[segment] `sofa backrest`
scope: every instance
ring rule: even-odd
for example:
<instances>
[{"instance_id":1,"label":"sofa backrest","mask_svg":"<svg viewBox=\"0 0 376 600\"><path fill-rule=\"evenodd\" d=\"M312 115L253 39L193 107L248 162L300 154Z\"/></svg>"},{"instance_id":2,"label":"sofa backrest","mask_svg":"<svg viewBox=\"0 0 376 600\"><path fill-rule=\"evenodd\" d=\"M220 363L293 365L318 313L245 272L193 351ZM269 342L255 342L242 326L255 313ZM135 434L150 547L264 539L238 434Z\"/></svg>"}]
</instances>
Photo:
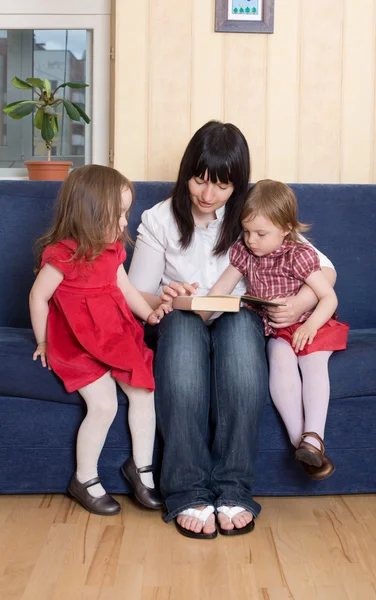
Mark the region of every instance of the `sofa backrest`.
<instances>
[{"instance_id":1,"label":"sofa backrest","mask_svg":"<svg viewBox=\"0 0 376 600\"><path fill-rule=\"evenodd\" d=\"M308 238L333 261L338 273L336 288L339 299L339 316L354 328L376 327L376 278L375 274L376 246L374 239L376 228L376 185L333 185L295 184L291 186L298 196L300 221L313 224ZM32 248L34 241L49 227L56 205L56 198L60 182L18 181L0 181L0 326L17 327L29 327L28 295L34 279L33 270L34 259ZM173 184L166 182L135 182L136 202L130 217L129 230L134 241L142 212L170 195ZM129 246L126 268L129 264L133 249Z\"/></svg>"}]
</instances>

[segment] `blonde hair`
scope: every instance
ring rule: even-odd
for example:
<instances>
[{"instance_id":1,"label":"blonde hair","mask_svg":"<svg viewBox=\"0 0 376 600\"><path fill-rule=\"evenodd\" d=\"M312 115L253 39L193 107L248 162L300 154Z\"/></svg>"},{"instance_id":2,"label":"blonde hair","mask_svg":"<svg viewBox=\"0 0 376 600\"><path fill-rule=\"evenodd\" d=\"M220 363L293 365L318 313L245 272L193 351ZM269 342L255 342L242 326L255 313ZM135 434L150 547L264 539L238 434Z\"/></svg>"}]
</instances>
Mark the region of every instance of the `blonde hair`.
<instances>
[{"instance_id":1,"label":"blonde hair","mask_svg":"<svg viewBox=\"0 0 376 600\"><path fill-rule=\"evenodd\" d=\"M257 215L261 215L267 218L275 225L284 230L290 229L290 233L284 239L295 242L300 242L299 237L299 233L309 231L310 225L299 222L297 214L298 209L296 196L291 188L282 182L266 179L257 182L247 194L241 215L241 222L252 220Z\"/></svg>"},{"instance_id":2,"label":"blonde hair","mask_svg":"<svg viewBox=\"0 0 376 600\"><path fill-rule=\"evenodd\" d=\"M36 243L36 264L35 273L39 271L43 252L46 247L66 239L74 239L78 245L72 259L77 260L85 259L89 262L95 259L105 248L108 244L108 236L111 231L117 232L117 236L124 244L132 241L126 228L122 234L119 229L119 221L122 210L122 193L124 189L130 189L132 196L132 207L134 200L134 189L132 183L118 171L109 167L91 164L73 170L64 182L59 192L57 213L51 227Z\"/></svg>"}]
</instances>

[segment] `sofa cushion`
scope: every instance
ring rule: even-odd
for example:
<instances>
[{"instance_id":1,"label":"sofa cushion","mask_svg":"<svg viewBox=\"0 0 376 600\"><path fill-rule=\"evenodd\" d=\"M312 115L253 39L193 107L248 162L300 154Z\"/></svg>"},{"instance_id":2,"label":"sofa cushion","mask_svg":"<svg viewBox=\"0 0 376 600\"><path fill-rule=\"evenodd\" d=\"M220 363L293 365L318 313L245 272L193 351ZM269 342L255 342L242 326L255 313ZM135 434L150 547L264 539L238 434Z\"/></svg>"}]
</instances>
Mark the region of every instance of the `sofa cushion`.
<instances>
[{"instance_id":1,"label":"sofa cushion","mask_svg":"<svg viewBox=\"0 0 376 600\"><path fill-rule=\"evenodd\" d=\"M13 328L0 327L0 396L18 397L74 404L85 404L78 392L70 393L66 392L62 381L48 369L41 366L40 360L33 361L32 356L35 349L35 339L31 329ZM126 398L122 391L118 388L118 400L120 404L126 404Z\"/></svg>"},{"instance_id":2,"label":"sofa cushion","mask_svg":"<svg viewBox=\"0 0 376 600\"><path fill-rule=\"evenodd\" d=\"M68 394L59 378L45 368L41 367L40 360L33 362L32 355L35 349L35 342L33 333L30 329L12 328L0 328L0 396L21 397L66 403L81 404L82 400L78 392ZM331 399L365 396L373 395L376 388L376 328L366 330L350 330L349 337L348 350L335 353L330 360ZM118 399L120 404L124 404L126 400L125 395L118 388Z\"/></svg>"}]
</instances>

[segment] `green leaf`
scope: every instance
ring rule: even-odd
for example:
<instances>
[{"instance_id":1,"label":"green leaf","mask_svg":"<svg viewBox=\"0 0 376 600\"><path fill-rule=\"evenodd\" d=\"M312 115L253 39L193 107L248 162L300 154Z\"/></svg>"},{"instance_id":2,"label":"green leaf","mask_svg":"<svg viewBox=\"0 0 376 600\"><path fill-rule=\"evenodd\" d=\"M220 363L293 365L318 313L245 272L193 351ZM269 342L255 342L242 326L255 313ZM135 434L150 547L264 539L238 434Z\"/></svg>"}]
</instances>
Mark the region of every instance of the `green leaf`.
<instances>
[{"instance_id":1,"label":"green leaf","mask_svg":"<svg viewBox=\"0 0 376 600\"><path fill-rule=\"evenodd\" d=\"M54 133L53 127L51 123L52 117L48 115L44 114L43 117L41 134L43 139L47 142L49 142L53 139L55 134Z\"/></svg>"},{"instance_id":2,"label":"green leaf","mask_svg":"<svg viewBox=\"0 0 376 600\"><path fill-rule=\"evenodd\" d=\"M4 112L13 118L21 118L31 113L33 109L36 104L36 101L23 100L25 101L19 101L13 102L3 108Z\"/></svg>"},{"instance_id":3,"label":"green leaf","mask_svg":"<svg viewBox=\"0 0 376 600\"><path fill-rule=\"evenodd\" d=\"M41 79L37 78L26 78L26 82L30 83L31 85L36 87L43 91L44 83Z\"/></svg>"},{"instance_id":4,"label":"green leaf","mask_svg":"<svg viewBox=\"0 0 376 600\"><path fill-rule=\"evenodd\" d=\"M33 89L32 85L31 85L25 81L22 80L17 77L14 77L11 82L13 86L19 89Z\"/></svg>"},{"instance_id":5,"label":"green leaf","mask_svg":"<svg viewBox=\"0 0 376 600\"><path fill-rule=\"evenodd\" d=\"M62 84L55 89L66 87L77 89L83 88L85 87L89 87L89 84L88 84L81 82L67 82Z\"/></svg>"},{"instance_id":6,"label":"green leaf","mask_svg":"<svg viewBox=\"0 0 376 600\"><path fill-rule=\"evenodd\" d=\"M53 116L55 117L52 117L52 125L54 133L55 136L58 133L59 129L57 116Z\"/></svg>"},{"instance_id":7,"label":"green leaf","mask_svg":"<svg viewBox=\"0 0 376 600\"><path fill-rule=\"evenodd\" d=\"M42 108L39 108L36 113L35 115L34 122L35 127L40 130L42 129L43 119L43 117L44 113Z\"/></svg>"},{"instance_id":8,"label":"green leaf","mask_svg":"<svg viewBox=\"0 0 376 600\"><path fill-rule=\"evenodd\" d=\"M76 109L84 121L88 124L90 123L90 119L80 106L76 103L72 102L72 104Z\"/></svg>"},{"instance_id":9,"label":"green leaf","mask_svg":"<svg viewBox=\"0 0 376 600\"><path fill-rule=\"evenodd\" d=\"M47 114L51 115L56 116L57 114L54 109L50 105L46 105L43 109L44 113Z\"/></svg>"},{"instance_id":10,"label":"green leaf","mask_svg":"<svg viewBox=\"0 0 376 600\"><path fill-rule=\"evenodd\" d=\"M71 102L67 100L63 100L63 104L68 115L73 121L80 121L80 116L79 111L75 108Z\"/></svg>"},{"instance_id":11,"label":"green leaf","mask_svg":"<svg viewBox=\"0 0 376 600\"><path fill-rule=\"evenodd\" d=\"M13 102L8 104L8 105L3 108L3 112L7 113L5 114L9 114L11 113L13 108L17 105L18 106L23 101L18 101L20 100Z\"/></svg>"},{"instance_id":12,"label":"green leaf","mask_svg":"<svg viewBox=\"0 0 376 600\"><path fill-rule=\"evenodd\" d=\"M43 83L44 88L46 92L47 98L50 98L51 94L51 85L49 80L47 79L45 79Z\"/></svg>"},{"instance_id":13,"label":"green leaf","mask_svg":"<svg viewBox=\"0 0 376 600\"><path fill-rule=\"evenodd\" d=\"M37 102L31 101L24 101L19 104L19 106L13 108L11 112L12 112L12 114L17 116L22 117L26 116L32 112L35 107L36 103Z\"/></svg>"}]
</instances>

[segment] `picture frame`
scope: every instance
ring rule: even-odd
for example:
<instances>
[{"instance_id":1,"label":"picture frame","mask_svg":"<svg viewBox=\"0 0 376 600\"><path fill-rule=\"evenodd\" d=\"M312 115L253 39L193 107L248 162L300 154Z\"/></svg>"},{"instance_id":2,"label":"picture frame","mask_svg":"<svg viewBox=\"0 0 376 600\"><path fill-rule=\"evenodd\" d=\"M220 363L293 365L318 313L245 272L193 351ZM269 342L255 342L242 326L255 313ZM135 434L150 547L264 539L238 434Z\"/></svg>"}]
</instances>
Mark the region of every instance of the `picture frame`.
<instances>
[{"instance_id":1,"label":"picture frame","mask_svg":"<svg viewBox=\"0 0 376 600\"><path fill-rule=\"evenodd\" d=\"M275 0L215 0L215 32L237 32L242 33L246 32L259 33L274 33L274 10Z\"/></svg>"}]
</instances>

